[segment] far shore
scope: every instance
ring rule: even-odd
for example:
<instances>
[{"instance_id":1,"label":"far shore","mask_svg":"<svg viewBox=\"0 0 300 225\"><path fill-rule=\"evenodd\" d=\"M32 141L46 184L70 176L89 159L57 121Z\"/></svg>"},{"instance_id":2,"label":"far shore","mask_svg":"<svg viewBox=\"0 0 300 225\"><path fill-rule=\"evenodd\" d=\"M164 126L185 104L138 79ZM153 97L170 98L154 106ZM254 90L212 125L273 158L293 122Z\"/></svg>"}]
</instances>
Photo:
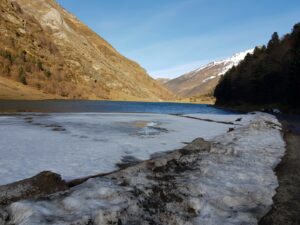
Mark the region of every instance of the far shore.
<instances>
[{"instance_id":1,"label":"far shore","mask_svg":"<svg viewBox=\"0 0 300 225\"><path fill-rule=\"evenodd\" d=\"M213 97L202 96L195 98L185 98L163 99L153 99L129 97L114 97L111 99L98 98L92 95L91 98L76 99L53 94L45 93L40 90L31 87L9 79L0 76L0 101L15 101L19 100L26 101L36 101L49 100L47 101L56 100L74 100L81 101L79 100L86 101L114 101L137 102L170 102L179 103L202 104L206 104L213 105L215 101Z\"/></svg>"},{"instance_id":2,"label":"far shore","mask_svg":"<svg viewBox=\"0 0 300 225\"><path fill-rule=\"evenodd\" d=\"M0 102L3 101L56 101L60 100L67 101L103 101L122 102L140 102L159 103L164 103L193 104L199 104L214 105L216 101L212 100L201 100L193 101L178 99L180 100L161 100L141 99L130 99L132 100L126 99L100 99L102 98L96 99L75 99L69 98L59 97L31 98L22 98L24 97L16 98L4 98L0 96Z\"/></svg>"}]
</instances>

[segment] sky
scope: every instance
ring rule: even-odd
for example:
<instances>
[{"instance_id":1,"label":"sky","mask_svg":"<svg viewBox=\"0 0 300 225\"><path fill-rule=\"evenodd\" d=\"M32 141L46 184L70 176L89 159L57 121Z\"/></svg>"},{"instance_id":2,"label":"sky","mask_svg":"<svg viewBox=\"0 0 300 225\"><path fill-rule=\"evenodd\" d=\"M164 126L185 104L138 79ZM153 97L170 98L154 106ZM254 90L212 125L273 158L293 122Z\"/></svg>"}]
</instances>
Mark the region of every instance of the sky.
<instances>
[{"instance_id":1,"label":"sky","mask_svg":"<svg viewBox=\"0 0 300 225\"><path fill-rule=\"evenodd\" d=\"M57 0L62 6L77 17L110 43L123 55L139 63L153 78L173 78L195 69L209 62L226 58L236 53L253 48L258 45L266 44L275 30L282 36L290 31L295 23L300 22L300 0L88 0L84 1L64 0Z\"/></svg>"}]
</instances>

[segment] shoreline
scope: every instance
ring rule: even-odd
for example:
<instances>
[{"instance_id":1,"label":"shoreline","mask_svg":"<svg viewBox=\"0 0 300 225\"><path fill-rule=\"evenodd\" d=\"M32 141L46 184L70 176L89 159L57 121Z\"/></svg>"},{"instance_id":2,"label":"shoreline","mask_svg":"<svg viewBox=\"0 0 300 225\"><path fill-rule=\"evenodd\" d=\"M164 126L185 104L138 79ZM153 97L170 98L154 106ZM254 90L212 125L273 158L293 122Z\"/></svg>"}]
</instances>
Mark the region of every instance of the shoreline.
<instances>
[{"instance_id":1,"label":"shoreline","mask_svg":"<svg viewBox=\"0 0 300 225\"><path fill-rule=\"evenodd\" d=\"M276 175L279 182L279 186L276 190L276 194L273 198L274 203L271 210L263 217L259 223L259 225L293 225L300 224L300 155L300 132L299 134L300 126L300 117L277 116L283 127L283 135L286 145L286 153L279 165L275 169Z\"/></svg>"},{"instance_id":2,"label":"shoreline","mask_svg":"<svg viewBox=\"0 0 300 225\"><path fill-rule=\"evenodd\" d=\"M277 105L279 104L262 105L247 104L239 105L229 105L217 104L212 105L216 108L224 110L230 110L235 111L241 113L250 113L248 112L258 111L272 114L279 115L281 114L286 115L291 115L295 116L299 115L300 111L300 109L293 109L289 107L286 105Z\"/></svg>"}]
</instances>

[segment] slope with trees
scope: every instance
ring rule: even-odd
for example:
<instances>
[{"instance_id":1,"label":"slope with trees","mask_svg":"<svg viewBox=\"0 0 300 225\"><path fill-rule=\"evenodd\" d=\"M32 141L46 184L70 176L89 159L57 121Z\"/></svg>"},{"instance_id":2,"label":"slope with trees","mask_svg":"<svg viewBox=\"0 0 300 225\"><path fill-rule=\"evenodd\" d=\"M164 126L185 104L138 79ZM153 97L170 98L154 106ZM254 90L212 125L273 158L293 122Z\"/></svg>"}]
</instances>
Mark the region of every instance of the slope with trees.
<instances>
[{"instance_id":1,"label":"slope with trees","mask_svg":"<svg viewBox=\"0 0 300 225\"><path fill-rule=\"evenodd\" d=\"M151 78L141 66L123 56L108 43L70 13L57 4L55 0L41 0L37 1L27 0L0 0L0 79L10 81L5 84L11 90L15 89L13 97L17 95L21 98L27 94L22 91L30 90L52 98L91 99L136 100L151 101L168 100L173 99L172 93ZM10 96L5 91L1 81L0 86L2 96ZM27 88L17 88L15 81Z\"/></svg>"},{"instance_id":2,"label":"slope with trees","mask_svg":"<svg viewBox=\"0 0 300 225\"><path fill-rule=\"evenodd\" d=\"M294 112L299 111L300 107L299 100L300 102L300 22L293 27L292 33L286 34L281 40L276 32L273 34L271 39L266 46L256 47L253 54L248 54L242 62L237 66L228 71L221 79L215 90L214 95L216 98L216 104L226 106L244 106L246 105L260 107L275 107Z\"/></svg>"}]
</instances>

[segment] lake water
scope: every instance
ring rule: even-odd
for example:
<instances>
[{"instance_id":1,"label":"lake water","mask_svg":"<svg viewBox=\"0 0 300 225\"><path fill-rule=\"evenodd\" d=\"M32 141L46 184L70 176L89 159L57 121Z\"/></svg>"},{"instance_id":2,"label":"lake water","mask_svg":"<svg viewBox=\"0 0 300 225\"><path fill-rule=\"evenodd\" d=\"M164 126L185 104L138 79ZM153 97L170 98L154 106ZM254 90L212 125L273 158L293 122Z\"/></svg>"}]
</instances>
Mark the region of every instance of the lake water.
<instances>
[{"instance_id":1,"label":"lake water","mask_svg":"<svg viewBox=\"0 0 300 225\"><path fill-rule=\"evenodd\" d=\"M233 112L220 109L214 107L209 105L201 104L173 103L134 102L108 101L96 101L62 100L45 100L43 101L0 101L0 112L98 112L131 113L148 113L171 114L191 114L195 113L208 114L234 114Z\"/></svg>"}]
</instances>

